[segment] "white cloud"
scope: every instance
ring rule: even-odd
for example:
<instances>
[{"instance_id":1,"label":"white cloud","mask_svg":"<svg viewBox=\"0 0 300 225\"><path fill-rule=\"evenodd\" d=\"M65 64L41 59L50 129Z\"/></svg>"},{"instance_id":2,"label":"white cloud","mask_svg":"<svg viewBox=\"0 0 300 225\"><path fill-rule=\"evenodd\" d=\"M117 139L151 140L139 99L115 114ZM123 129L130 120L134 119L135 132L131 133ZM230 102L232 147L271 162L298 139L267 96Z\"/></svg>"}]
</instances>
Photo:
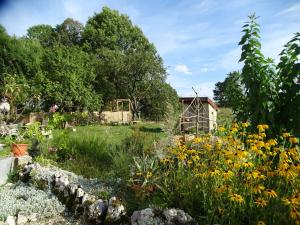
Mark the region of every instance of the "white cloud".
<instances>
[{"instance_id":1,"label":"white cloud","mask_svg":"<svg viewBox=\"0 0 300 225\"><path fill-rule=\"evenodd\" d=\"M205 72L215 71L216 69L212 67L202 67L201 69L200 67L200 72L207 73Z\"/></svg>"},{"instance_id":2,"label":"white cloud","mask_svg":"<svg viewBox=\"0 0 300 225\"><path fill-rule=\"evenodd\" d=\"M298 15L299 17L300 12L299 14L300 10L300 3L296 3L298 4L295 4L283 10L276 14L276 16L289 16Z\"/></svg>"},{"instance_id":3,"label":"white cloud","mask_svg":"<svg viewBox=\"0 0 300 225\"><path fill-rule=\"evenodd\" d=\"M174 70L177 72L187 74L191 74L191 72L189 68L188 69L187 65L183 64L177 64L176 66L175 64Z\"/></svg>"}]
</instances>

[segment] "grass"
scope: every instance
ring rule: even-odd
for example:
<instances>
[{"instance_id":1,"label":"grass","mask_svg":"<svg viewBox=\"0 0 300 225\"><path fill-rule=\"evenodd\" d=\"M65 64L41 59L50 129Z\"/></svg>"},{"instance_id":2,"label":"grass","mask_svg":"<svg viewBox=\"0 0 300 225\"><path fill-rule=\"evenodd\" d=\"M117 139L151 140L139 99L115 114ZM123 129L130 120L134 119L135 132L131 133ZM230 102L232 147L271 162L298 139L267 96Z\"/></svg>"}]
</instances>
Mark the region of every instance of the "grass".
<instances>
[{"instance_id":1,"label":"grass","mask_svg":"<svg viewBox=\"0 0 300 225\"><path fill-rule=\"evenodd\" d=\"M77 127L75 133L71 130L54 130L53 139L45 141L41 144L42 157L50 160L58 166L89 178L96 178L107 179L107 177L115 177L129 172L129 163L131 163L133 153L134 155L142 154L143 151L151 151L153 148L153 143L167 135L161 130L161 125L153 123L141 123L133 126L102 126L98 125Z\"/></svg>"},{"instance_id":2,"label":"grass","mask_svg":"<svg viewBox=\"0 0 300 225\"><path fill-rule=\"evenodd\" d=\"M1 150L0 151L0 159L3 158L7 157L11 155L11 150L10 146L6 146Z\"/></svg>"}]
</instances>

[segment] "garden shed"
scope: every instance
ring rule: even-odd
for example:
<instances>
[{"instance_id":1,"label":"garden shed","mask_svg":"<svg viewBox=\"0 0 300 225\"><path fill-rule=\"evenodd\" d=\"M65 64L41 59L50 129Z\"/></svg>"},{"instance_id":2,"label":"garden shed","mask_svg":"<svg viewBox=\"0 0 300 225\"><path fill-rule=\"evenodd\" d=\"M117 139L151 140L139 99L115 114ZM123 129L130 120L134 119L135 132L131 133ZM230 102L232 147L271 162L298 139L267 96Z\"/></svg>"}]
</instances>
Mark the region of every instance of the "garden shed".
<instances>
[{"instance_id":1,"label":"garden shed","mask_svg":"<svg viewBox=\"0 0 300 225\"><path fill-rule=\"evenodd\" d=\"M182 113L180 117L180 126L181 132L187 132L196 130L201 131L207 133L211 131L216 128L217 124L217 115L218 107L210 98L206 97L182 97L179 99L182 106Z\"/></svg>"}]
</instances>

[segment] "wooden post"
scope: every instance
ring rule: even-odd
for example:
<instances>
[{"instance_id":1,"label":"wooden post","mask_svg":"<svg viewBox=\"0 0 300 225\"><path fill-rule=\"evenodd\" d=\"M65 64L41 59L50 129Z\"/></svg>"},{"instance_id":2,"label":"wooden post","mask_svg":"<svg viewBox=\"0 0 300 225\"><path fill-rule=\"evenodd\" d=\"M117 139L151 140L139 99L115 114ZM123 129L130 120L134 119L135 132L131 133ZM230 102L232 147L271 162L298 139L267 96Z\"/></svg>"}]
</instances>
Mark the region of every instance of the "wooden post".
<instances>
[{"instance_id":1,"label":"wooden post","mask_svg":"<svg viewBox=\"0 0 300 225\"><path fill-rule=\"evenodd\" d=\"M199 113L200 115L199 108L199 98L197 95L196 99L197 97L196 101L197 105L197 110L196 125L196 139L198 137L199 123Z\"/></svg>"}]
</instances>

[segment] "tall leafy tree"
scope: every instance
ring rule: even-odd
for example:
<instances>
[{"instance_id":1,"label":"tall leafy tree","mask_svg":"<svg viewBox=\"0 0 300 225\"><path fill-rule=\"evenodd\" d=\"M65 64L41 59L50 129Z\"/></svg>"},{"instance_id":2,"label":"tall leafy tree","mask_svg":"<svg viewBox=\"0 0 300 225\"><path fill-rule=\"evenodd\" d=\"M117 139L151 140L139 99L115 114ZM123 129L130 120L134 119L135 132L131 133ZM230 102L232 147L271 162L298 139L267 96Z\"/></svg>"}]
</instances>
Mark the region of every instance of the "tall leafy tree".
<instances>
[{"instance_id":1,"label":"tall leafy tree","mask_svg":"<svg viewBox=\"0 0 300 225\"><path fill-rule=\"evenodd\" d=\"M141 109L141 101L151 89L155 83L155 80L165 80L165 71L162 60L155 48L148 40L137 26L133 25L128 17L106 7L104 7L101 13L95 15L88 21L83 33L84 43L84 48L89 52L94 53L99 60L97 80L101 83L96 84L99 89L104 86L111 89L104 92L104 98L109 99L110 97L129 98L132 100L132 111L133 109L134 118ZM110 94L112 91L113 95ZM104 85L102 86L102 81Z\"/></svg>"},{"instance_id":2,"label":"tall leafy tree","mask_svg":"<svg viewBox=\"0 0 300 225\"><path fill-rule=\"evenodd\" d=\"M56 103L60 105L62 110L69 111L77 109L81 109L84 107L88 109L99 109L101 101L101 96L96 93L93 88L93 83L95 78L94 59L88 53L84 52L78 47L55 46L52 48L46 50L42 67L45 72L36 79L36 86L40 86L39 87L44 99L46 108L50 107L52 104Z\"/></svg>"},{"instance_id":3,"label":"tall leafy tree","mask_svg":"<svg viewBox=\"0 0 300 225\"><path fill-rule=\"evenodd\" d=\"M45 47L51 47L56 41L56 36L54 28L50 25L46 25L42 24L43 25L37 25L30 27L27 31L27 37L30 39L34 39L40 41L41 44Z\"/></svg>"},{"instance_id":4,"label":"tall leafy tree","mask_svg":"<svg viewBox=\"0 0 300 225\"><path fill-rule=\"evenodd\" d=\"M56 32L56 38L58 42L66 46L80 45L82 41L82 34L84 26L79 22L72 19L72 18L68 18L61 24L56 26L55 30Z\"/></svg>"},{"instance_id":5,"label":"tall leafy tree","mask_svg":"<svg viewBox=\"0 0 300 225\"><path fill-rule=\"evenodd\" d=\"M239 44L242 46L242 52L240 62L244 63L241 75L241 81L245 88L245 108L240 116L241 121L248 119L254 124L264 123L271 124L274 122L275 108L275 103L277 96L277 76L273 60L269 58L265 58L261 52L260 35L260 31L258 23L256 22L257 18L254 13L253 15L249 16L249 21L243 27L244 34Z\"/></svg>"},{"instance_id":6,"label":"tall leafy tree","mask_svg":"<svg viewBox=\"0 0 300 225\"><path fill-rule=\"evenodd\" d=\"M276 105L276 110L277 114L276 121L278 125L279 129L293 130L299 134L300 134L300 85L299 81L300 75L300 65L299 61L300 51L300 33L298 32L285 46L283 50L280 54L280 61L277 66L278 70L280 83L279 88L279 100Z\"/></svg>"},{"instance_id":7,"label":"tall leafy tree","mask_svg":"<svg viewBox=\"0 0 300 225\"><path fill-rule=\"evenodd\" d=\"M243 98L243 88L241 82L241 75L239 71L234 71L229 73L223 82L218 82L215 84L215 88L213 91L214 95L214 99L220 106L225 107L234 107L234 106L238 101L240 104L239 100Z\"/></svg>"}]
</instances>

